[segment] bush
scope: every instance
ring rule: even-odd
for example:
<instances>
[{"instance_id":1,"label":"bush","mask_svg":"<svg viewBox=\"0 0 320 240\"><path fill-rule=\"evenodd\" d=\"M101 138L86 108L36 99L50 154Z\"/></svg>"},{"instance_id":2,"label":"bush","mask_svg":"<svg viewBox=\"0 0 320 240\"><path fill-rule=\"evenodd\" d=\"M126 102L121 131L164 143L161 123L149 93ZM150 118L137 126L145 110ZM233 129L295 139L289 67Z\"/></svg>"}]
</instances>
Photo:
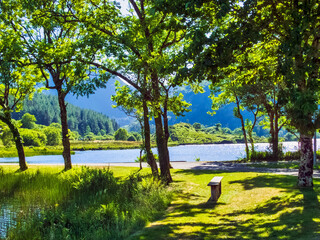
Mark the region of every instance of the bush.
<instances>
[{"instance_id":1,"label":"bush","mask_svg":"<svg viewBox=\"0 0 320 240\"><path fill-rule=\"evenodd\" d=\"M46 127L44 130L44 132L46 136L47 140L46 144L50 146L55 146L59 144L60 143L61 135L61 130L57 128L50 127Z\"/></svg>"},{"instance_id":2,"label":"bush","mask_svg":"<svg viewBox=\"0 0 320 240\"><path fill-rule=\"evenodd\" d=\"M136 141L141 141L142 139L142 137L140 133L136 132L131 132L131 136L132 135L135 137Z\"/></svg>"},{"instance_id":3,"label":"bush","mask_svg":"<svg viewBox=\"0 0 320 240\"><path fill-rule=\"evenodd\" d=\"M114 136L115 140L119 140L126 141L128 138L128 133L126 129L120 128L115 132Z\"/></svg>"},{"instance_id":4,"label":"bush","mask_svg":"<svg viewBox=\"0 0 320 240\"><path fill-rule=\"evenodd\" d=\"M35 128L36 117L35 116L28 113L25 113L22 117L21 121L22 125L22 128L32 129Z\"/></svg>"},{"instance_id":5,"label":"bush","mask_svg":"<svg viewBox=\"0 0 320 240\"><path fill-rule=\"evenodd\" d=\"M1 140L2 140L4 146L7 147L11 147L13 144L13 137L12 133L8 127L4 127L6 128L3 128L1 136Z\"/></svg>"},{"instance_id":6,"label":"bush","mask_svg":"<svg viewBox=\"0 0 320 240\"><path fill-rule=\"evenodd\" d=\"M46 135L42 132L34 130L26 129L21 129L21 136L23 140L23 142L25 146L35 146L37 147L45 145L47 141Z\"/></svg>"},{"instance_id":7,"label":"bush","mask_svg":"<svg viewBox=\"0 0 320 240\"><path fill-rule=\"evenodd\" d=\"M40 215L38 212L17 224L16 228L9 232L9 239L110 239L114 240L126 239L131 233L144 227L146 223L152 221L165 211L171 199L171 194L161 182L152 178L147 176L133 175L124 180L120 180L114 177L111 171L104 169L91 169L83 167L83 168L69 171L60 175L64 178L64 182L70 190L70 194L68 198L65 202L60 202L54 206L43 208ZM43 186L44 188L48 187L44 181Z\"/></svg>"},{"instance_id":8,"label":"bush","mask_svg":"<svg viewBox=\"0 0 320 240\"><path fill-rule=\"evenodd\" d=\"M199 130L202 128L201 124L196 122L197 123L195 123L192 125L194 129Z\"/></svg>"},{"instance_id":9,"label":"bush","mask_svg":"<svg viewBox=\"0 0 320 240\"><path fill-rule=\"evenodd\" d=\"M127 139L127 141L137 141L135 137L135 136L132 135L128 137L130 138Z\"/></svg>"}]
</instances>

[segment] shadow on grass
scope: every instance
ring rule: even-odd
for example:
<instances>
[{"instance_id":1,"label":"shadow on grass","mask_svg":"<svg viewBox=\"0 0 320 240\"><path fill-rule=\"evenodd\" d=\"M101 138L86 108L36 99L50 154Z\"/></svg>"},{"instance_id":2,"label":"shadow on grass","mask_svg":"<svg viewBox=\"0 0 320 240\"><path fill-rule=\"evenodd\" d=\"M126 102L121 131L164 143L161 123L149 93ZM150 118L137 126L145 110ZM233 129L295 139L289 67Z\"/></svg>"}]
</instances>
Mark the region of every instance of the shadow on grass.
<instances>
[{"instance_id":1,"label":"shadow on grass","mask_svg":"<svg viewBox=\"0 0 320 240\"><path fill-rule=\"evenodd\" d=\"M227 214L219 214L215 209L219 204L211 206L206 203L196 205L185 203L174 207L174 212L167 217L171 218L150 227L142 235L135 239L190 239L194 240L199 239L304 239L320 239L320 212L318 195L320 191L318 185L313 189L300 189L296 187L296 177L288 176L277 176L264 175L231 182L229 184L237 183L243 185L244 189L248 190L256 188L279 188L285 193L272 198L267 201L260 204L256 207L237 211ZM212 217L212 223L201 219L202 215L208 217ZM193 171L188 170L179 172L188 174L200 174ZM183 221L179 219L183 217L188 217L189 221Z\"/></svg>"}]
</instances>

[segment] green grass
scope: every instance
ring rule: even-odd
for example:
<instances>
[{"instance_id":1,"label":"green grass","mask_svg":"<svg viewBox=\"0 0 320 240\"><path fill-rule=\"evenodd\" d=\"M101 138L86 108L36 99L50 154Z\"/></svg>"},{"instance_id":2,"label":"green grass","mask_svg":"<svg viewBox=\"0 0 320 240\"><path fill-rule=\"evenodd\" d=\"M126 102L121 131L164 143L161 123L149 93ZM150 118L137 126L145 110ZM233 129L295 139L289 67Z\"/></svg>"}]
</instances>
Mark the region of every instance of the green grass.
<instances>
[{"instance_id":1,"label":"green grass","mask_svg":"<svg viewBox=\"0 0 320 240\"><path fill-rule=\"evenodd\" d=\"M25 155L28 156L47 155L61 155L62 153L62 149L61 147L57 147L48 146L44 147L24 147ZM4 147L0 147L0 158L9 157L17 157L17 151L15 147L6 148ZM74 154L73 150L72 153L73 154Z\"/></svg>"},{"instance_id":2,"label":"green grass","mask_svg":"<svg viewBox=\"0 0 320 240\"><path fill-rule=\"evenodd\" d=\"M139 174L130 174L133 169L124 169L114 168L117 172L116 176L107 168L75 168L64 173L61 168L32 166L29 170L22 172L17 171L15 167L7 166L0 169L0 198L2 203L15 205L11 207L17 211L19 221L16 228L9 231L9 239L118 239L123 239L133 232L143 227L146 223L162 215L170 201L170 193L159 181L155 181L143 172ZM34 209L34 213L30 212L29 208Z\"/></svg>"},{"instance_id":3,"label":"green grass","mask_svg":"<svg viewBox=\"0 0 320 240\"><path fill-rule=\"evenodd\" d=\"M174 191L171 204L163 216L159 210L153 216L141 221L137 217L159 205L159 201L151 205L138 199L144 199L151 195L150 203L166 193L162 187L159 193L148 191L153 188L144 180L138 182L138 189L146 191L145 195L138 194L136 199L131 204L123 205L123 209L130 211L142 205L144 210L138 210L135 216L138 220L137 224L118 225L123 219L118 215L114 222L124 231L125 235L116 235L108 239L124 239L131 234L129 239L134 240L150 239L154 240L161 239L272 239L320 239L320 211L318 195L320 194L320 180L314 179L314 189L300 189L296 187L297 177L261 173L235 173L199 170L182 170L174 169L172 173L174 182L167 190ZM92 202L84 205L83 213L78 216L72 215L73 208L60 208L64 211L55 210L45 217L60 226L61 234L71 233L71 229L65 219L74 220L73 225L83 227L83 224L76 225L80 221L95 228L97 219L90 216L102 217L120 208L115 205L101 204L100 199L97 206ZM5 196L18 197L24 200L27 196L21 198L20 187L29 182L30 193L40 187L43 179L39 177L39 183L25 179L24 184L11 184L0 181L0 189L14 189L14 191L6 191ZM210 196L210 190L207 184L213 176L223 176L222 183L222 194L217 203L207 202ZM118 186L132 186L127 182L134 181L128 176L138 168L111 167L112 171L117 180ZM52 174L52 180L67 175L78 176L71 173L61 173L62 168L48 167L40 169L40 174L36 166L32 166L27 172L32 176L40 176L46 172ZM50 192L50 188L57 189L62 187L62 192L75 191L57 182L45 191L32 193L29 202L38 195L40 199ZM46 204L60 203L58 207L64 206L60 202L70 199L70 195L56 193L57 199L51 198ZM25 174L16 172L17 167L7 166L2 170L18 176ZM37 229L39 222L33 222L22 236L27 237L33 228ZM117 199L121 202L128 192L120 192ZM71 240L82 238L68 235L58 235L64 239L69 236ZM140 230L146 222L154 220L155 218L159 219L149 223L144 229ZM91 184L92 180L83 182L80 186ZM143 169L142 174L149 173L150 169ZM103 226L109 227L112 222L107 221ZM95 239L89 236L100 236L90 234L85 239ZM51 225L46 230L59 227ZM79 183L74 177L71 182ZM109 190L110 194L114 195L113 190Z\"/></svg>"},{"instance_id":4,"label":"green grass","mask_svg":"<svg viewBox=\"0 0 320 240\"><path fill-rule=\"evenodd\" d=\"M173 176L177 190L173 201L164 218L150 224L146 228L132 236L130 240L154 239L188 239L192 240L201 239L314 239L320 239L320 213L318 196L320 192L320 180L315 180L315 186L313 190L296 188L296 177L257 173L227 173L207 171L175 170ZM222 194L216 204L207 202L211 192L207 184L213 176L223 176L222 183Z\"/></svg>"}]
</instances>

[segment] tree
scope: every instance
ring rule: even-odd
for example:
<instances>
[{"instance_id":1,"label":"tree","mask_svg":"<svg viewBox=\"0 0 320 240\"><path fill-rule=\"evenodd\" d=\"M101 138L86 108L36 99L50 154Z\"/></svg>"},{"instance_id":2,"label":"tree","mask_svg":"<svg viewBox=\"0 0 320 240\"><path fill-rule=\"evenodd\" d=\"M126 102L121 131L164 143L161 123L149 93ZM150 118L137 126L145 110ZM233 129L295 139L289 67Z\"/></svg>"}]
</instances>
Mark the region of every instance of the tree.
<instances>
[{"instance_id":1,"label":"tree","mask_svg":"<svg viewBox=\"0 0 320 240\"><path fill-rule=\"evenodd\" d=\"M285 87L281 92L281 96L280 101L284 104L287 116L292 126L297 129L300 134L301 144L301 158L298 179L298 185L304 187L310 187L314 184L312 179L313 171L312 137L315 131L320 125L320 113L318 109L320 88L319 79L320 59L320 31L319 33L320 21L319 16L320 6L317 1L294 1L282 0L280 1L260 1L254 6L256 11L255 25L260 29L261 35L264 39L277 38L279 42L279 49L277 53L277 59L279 63L279 69L284 79Z\"/></svg>"},{"instance_id":2,"label":"tree","mask_svg":"<svg viewBox=\"0 0 320 240\"><path fill-rule=\"evenodd\" d=\"M20 170L27 170L27 165L25 159L25 155L22 142L22 139L15 121L13 121L11 114L12 112L21 110L23 106L22 104L24 99L33 97L31 96L36 90L36 84L39 80L40 76L40 72L34 66L30 66L25 58L24 51L20 40L16 33L12 29L8 28L7 21L11 17L4 12L0 12L0 120L8 126L12 134L18 153ZM1 9L5 9L7 6L2 2L0 2Z\"/></svg>"},{"instance_id":3,"label":"tree","mask_svg":"<svg viewBox=\"0 0 320 240\"><path fill-rule=\"evenodd\" d=\"M86 51L86 46L83 33L81 31L82 27L79 23L72 21L68 21L68 16L72 14L72 10L67 1L42 1L38 0L28 1L22 0L10 1L2 1L11 5L5 9L9 14L16 17L10 19L9 23L20 37L23 42L23 46L27 51L30 62L38 67L42 74L42 79L44 79L46 88L56 90L60 109L60 114L62 129L63 154L65 166L65 170L71 169L72 165L71 160L69 135L68 133L67 106L65 99L69 93L77 95L88 95L94 92L97 87L105 87L105 83L108 79L108 75L104 75L103 71L98 71L94 68L83 63L83 59L89 58L91 59L96 52L92 52Z\"/></svg>"},{"instance_id":4,"label":"tree","mask_svg":"<svg viewBox=\"0 0 320 240\"><path fill-rule=\"evenodd\" d=\"M119 140L126 141L128 138L128 133L126 129L120 128L115 132L114 136L115 138L115 140Z\"/></svg>"},{"instance_id":5,"label":"tree","mask_svg":"<svg viewBox=\"0 0 320 240\"><path fill-rule=\"evenodd\" d=\"M184 59L183 50L183 43L188 43L185 39L187 27L180 23L183 19L157 10L154 6L154 2L129 0L132 9L131 13L121 15L116 11L111 11L115 14L110 16L110 10L115 8L107 2L93 4L83 0L76 4L77 10L73 19L81 20L88 30L88 34L91 38L95 37L97 42L103 43L102 50L109 57L106 62L105 58L95 59L91 64L112 74L120 78L129 84L141 93L145 103L149 101L152 108L150 112L154 118L156 129L156 139L159 156L160 169L162 178L168 183L172 181L170 172L169 153L167 145L168 133L166 120L167 106L165 99L170 87L164 84L168 79L170 75L175 75L180 67L186 63L180 59Z\"/></svg>"},{"instance_id":6,"label":"tree","mask_svg":"<svg viewBox=\"0 0 320 240\"><path fill-rule=\"evenodd\" d=\"M193 128L197 130L200 130L202 128L201 124L196 122L196 123L193 124Z\"/></svg>"},{"instance_id":7,"label":"tree","mask_svg":"<svg viewBox=\"0 0 320 240\"><path fill-rule=\"evenodd\" d=\"M116 94L111 98L127 115L134 116L138 121L141 129L141 133L143 141L141 148L142 151L144 150L145 152L147 162L151 168L152 173L154 177L158 177L159 173L158 172L158 167L153 153L151 149L151 143L150 122L149 124L150 119L148 103L139 91L135 90L134 92L128 85L121 86L119 82L115 82L116 90ZM140 152L140 155L142 155L142 152Z\"/></svg>"},{"instance_id":8,"label":"tree","mask_svg":"<svg viewBox=\"0 0 320 240\"><path fill-rule=\"evenodd\" d=\"M32 115L28 113L27 113L23 115L21 120L22 126L20 127L24 128L33 129L35 126L36 121L37 121L34 115Z\"/></svg>"}]
</instances>

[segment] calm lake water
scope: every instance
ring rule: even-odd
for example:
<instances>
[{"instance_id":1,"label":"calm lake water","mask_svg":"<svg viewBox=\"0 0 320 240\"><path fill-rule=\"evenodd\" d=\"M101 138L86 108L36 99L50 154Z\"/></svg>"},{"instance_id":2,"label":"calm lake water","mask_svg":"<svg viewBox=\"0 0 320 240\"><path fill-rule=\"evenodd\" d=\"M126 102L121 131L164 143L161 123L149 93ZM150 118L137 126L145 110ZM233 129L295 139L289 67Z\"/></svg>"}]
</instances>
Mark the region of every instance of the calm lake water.
<instances>
[{"instance_id":1,"label":"calm lake water","mask_svg":"<svg viewBox=\"0 0 320 240\"><path fill-rule=\"evenodd\" d=\"M204 145L184 145L172 147L169 148L170 156L170 161L195 161L198 157L202 161L221 161L236 160L245 156L245 148L244 144L208 144ZM133 162L134 162L140 154L140 149L129 149L127 150L108 150L86 151L77 151L72 157L72 164L81 164L88 163L92 164L97 163ZM58 155L48 155L46 156L35 156L26 158L27 162L31 164L63 164L64 162L62 156ZM283 144L285 152L290 151L298 151L298 142L284 142ZM18 158L14 157L15 158L0 158L0 163L13 163L18 162ZM256 149L260 151L267 150L269 143L256 143ZM156 149L152 150L156 153Z\"/></svg>"}]
</instances>

